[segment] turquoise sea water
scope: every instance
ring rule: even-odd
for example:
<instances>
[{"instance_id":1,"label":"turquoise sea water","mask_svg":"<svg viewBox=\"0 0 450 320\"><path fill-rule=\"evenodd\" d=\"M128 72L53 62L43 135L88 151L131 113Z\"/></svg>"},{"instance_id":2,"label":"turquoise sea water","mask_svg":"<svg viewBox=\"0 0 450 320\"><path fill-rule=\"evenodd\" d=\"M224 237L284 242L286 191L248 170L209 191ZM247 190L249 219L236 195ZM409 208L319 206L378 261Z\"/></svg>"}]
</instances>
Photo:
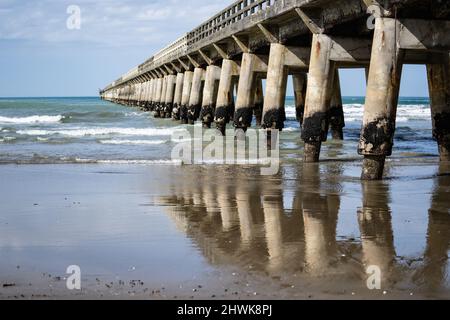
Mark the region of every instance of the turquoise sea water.
<instances>
[{"instance_id":1,"label":"turquoise sea water","mask_svg":"<svg viewBox=\"0 0 450 320\"><path fill-rule=\"evenodd\" d=\"M92 162L119 163L163 163L170 162L171 147L177 142L170 141L174 132L186 126L167 119L154 119L151 115L134 108L126 107L103 101L96 97L83 98L0 98L0 163L88 163ZM401 98L398 108L395 155L437 155L436 145L432 138L430 110L428 98ZM346 118L345 141L337 157L355 157L363 112L364 97L344 97L344 109ZM300 139L300 127L295 118L294 100L290 96L286 100L287 121L286 129L282 134L281 147L286 158L296 159L303 145ZM328 142L323 148L328 149L333 142Z\"/></svg>"}]
</instances>

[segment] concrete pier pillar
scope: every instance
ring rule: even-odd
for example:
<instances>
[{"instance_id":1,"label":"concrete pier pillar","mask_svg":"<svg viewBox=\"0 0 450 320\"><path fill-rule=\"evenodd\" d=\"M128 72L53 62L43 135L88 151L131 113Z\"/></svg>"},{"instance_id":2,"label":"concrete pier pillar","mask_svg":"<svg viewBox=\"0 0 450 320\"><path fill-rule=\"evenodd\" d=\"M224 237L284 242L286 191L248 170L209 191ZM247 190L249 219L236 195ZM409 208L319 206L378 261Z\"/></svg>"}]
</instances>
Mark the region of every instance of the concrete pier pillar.
<instances>
[{"instance_id":1,"label":"concrete pier pillar","mask_svg":"<svg viewBox=\"0 0 450 320\"><path fill-rule=\"evenodd\" d=\"M193 77L194 73L191 71L187 71L184 73L183 86L182 97L180 111L180 119L182 124L187 124L188 122L188 109L191 91L192 89L192 85Z\"/></svg>"},{"instance_id":2,"label":"concrete pier pillar","mask_svg":"<svg viewBox=\"0 0 450 320\"><path fill-rule=\"evenodd\" d=\"M184 74L180 72L177 75L175 89L173 104L172 117L175 120L180 120L180 111L182 98L183 86L184 78Z\"/></svg>"},{"instance_id":3,"label":"concrete pier pillar","mask_svg":"<svg viewBox=\"0 0 450 320\"><path fill-rule=\"evenodd\" d=\"M307 75L304 73L297 73L293 74L293 82L295 102L296 114L296 118L298 122L302 125L303 121L305 105L306 92L307 82Z\"/></svg>"},{"instance_id":4,"label":"concrete pier pillar","mask_svg":"<svg viewBox=\"0 0 450 320\"><path fill-rule=\"evenodd\" d=\"M140 104L139 106L141 110L146 110L144 109L146 104L148 92L149 81L147 79L142 85L143 87L141 95Z\"/></svg>"},{"instance_id":5,"label":"concrete pier pillar","mask_svg":"<svg viewBox=\"0 0 450 320\"><path fill-rule=\"evenodd\" d=\"M343 130L344 126L345 128L345 123L343 107L340 84L339 73L336 68L334 79L331 103L329 111L329 122L331 134L333 139L338 140L344 140Z\"/></svg>"},{"instance_id":6,"label":"concrete pier pillar","mask_svg":"<svg viewBox=\"0 0 450 320\"><path fill-rule=\"evenodd\" d=\"M442 63L431 64L427 65L427 71L431 104L431 108L433 128L433 137L437 140L439 151L441 161L450 161L450 69L449 56L447 53L442 56Z\"/></svg>"},{"instance_id":7,"label":"concrete pier pillar","mask_svg":"<svg viewBox=\"0 0 450 320\"><path fill-rule=\"evenodd\" d=\"M139 84L140 88L140 89L138 101L138 107L141 108L144 102L146 89L146 85L147 85L146 81Z\"/></svg>"},{"instance_id":8,"label":"concrete pier pillar","mask_svg":"<svg viewBox=\"0 0 450 320\"><path fill-rule=\"evenodd\" d=\"M202 98L202 81L204 77L205 70L202 68L195 68L193 76L192 85L189 101L188 112L188 123L193 124L199 117L201 108Z\"/></svg>"},{"instance_id":9,"label":"concrete pier pillar","mask_svg":"<svg viewBox=\"0 0 450 320\"><path fill-rule=\"evenodd\" d=\"M142 89L142 83L136 83L135 86L135 92L133 104L135 106L139 106L140 100Z\"/></svg>"},{"instance_id":10,"label":"concrete pier pillar","mask_svg":"<svg viewBox=\"0 0 450 320\"><path fill-rule=\"evenodd\" d=\"M217 99L218 90L219 82L221 75L221 68L217 66L211 65L207 67L205 75L205 81L203 93L202 105L200 117L205 128L210 128L214 118Z\"/></svg>"},{"instance_id":11,"label":"concrete pier pillar","mask_svg":"<svg viewBox=\"0 0 450 320\"><path fill-rule=\"evenodd\" d=\"M159 104L157 108L155 108L154 116L157 118L162 117L164 117L165 101L167 91L168 77L167 75L162 78L161 96Z\"/></svg>"},{"instance_id":12,"label":"concrete pier pillar","mask_svg":"<svg viewBox=\"0 0 450 320\"><path fill-rule=\"evenodd\" d=\"M128 98L128 106L132 106L133 104L134 99L136 91L136 87L135 84L131 84L130 86L130 90Z\"/></svg>"},{"instance_id":13,"label":"concrete pier pillar","mask_svg":"<svg viewBox=\"0 0 450 320\"><path fill-rule=\"evenodd\" d=\"M157 90L158 84L159 79L158 78L154 78L153 80L152 89L151 99L149 105L149 111L153 111L156 103Z\"/></svg>"},{"instance_id":14,"label":"concrete pier pillar","mask_svg":"<svg viewBox=\"0 0 450 320\"><path fill-rule=\"evenodd\" d=\"M132 105L133 98L135 93L135 88L134 84L130 84L128 88L127 105L130 106Z\"/></svg>"},{"instance_id":15,"label":"concrete pier pillar","mask_svg":"<svg viewBox=\"0 0 450 320\"><path fill-rule=\"evenodd\" d=\"M329 36L322 34L314 34L312 44L305 105L305 110L302 129L302 138L305 143L304 158L305 162L319 162L321 143L327 139L328 119L328 110L331 100L331 92L334 75L334 62L330 60L332 41Z\"/></svg>"},{"instance_id":16,"label":"concrete pier pillar","mask_svg":"<svg viewBox=\"0 0 450 320\"><path fill-rule=\"evenodd\" d=\"M167 79L165 102L165 106L162 113L161 117L167 118L171 118L172 116L172 112L174 97L175 92L176 80L177 76L175 75L169 75L168 74Z\"/></svg>"},{"instance_id":17,"label":"concrete pier pillar","mask_svg":"<svg viewBox=\"0 0 450 320\"><path fill-rule=\"evenodd\" d=\"M154 87L155 83L155 79L151 79L149 82L149 86L148 91L146 102L145 110L149 111L151 107L151 103L153 98Z\"/></svg>"},{"instance_id":18,"label":"concrete pier pillar","mask_svg":"<svg viewBox=\"0 0 450 320\"><path fill-rule=\"evenodd\" d=\"M128 99L128 106L132 106L133 102L136 89L135 85L131 83L128 97L127 101Z\"/></svg>"},{"instance_id":19,"label":"concrete pier pillar","mask_svg":"<svg viewBox=\"0 0 450 320\"><path fill-rule=\"evenodd\" d=\"M132 102L135 90L134 84L130 84L128 87L127 104L129 106L133 105L132 104Z\"/></svg>"},{"instance_id":20,"label":"concrete pier pillar","mask_svg":"<svg viewBox=\"0 0 450 320\"><path fill-rule=\"evenodd\" d=\"M398 28L397 21L393 19L377 18L375 24L375 28L367 89L366 100L364 110L363 126L358 150L359 154L364 155L362 179L369 180L378 180L382 178L384 169L385 157L392 155L393 140L395 129L397 107L402 67L402 51L399 50L396 43Z\"/></svg>"},{"instance_id":21,"label":"concrete pier pillar","mask_svg":"<svg viewBox=\"0 0 450 320\"><path fill-rule=\"evenodd\" d=\"M232 119L234 111L234 92L235 78L239 75L240 67L235 61L227 59L223 59L221 73L219 84L214 121L218 129L224 134L227 123Z\"/></svg>"},{"instance_id":22,"label":"concrete pier pillar","mask_svg":"<svg viewBox=\"0 0 450 320\"><path fill-rule=\"evenodd\" d=\"M139 106L141 91L141 83L135 83L134 86L135 89L132 101L132 105L135 106Z\"/></svg>"},{"instance_id":23,"label":"concrete pier pillar","mask_svg":"<svg viewBox=\"0 0 450 320\"><path fill-rule=\"evenodd\" d=\"M256 93L256 72L258 68L257 65L261 63L261 59L257 55L250 53L243 53L237 95L236 105L234 117L234 127L237 129L243 129L244 131L251 126Z\"/></svg>"},{"instance_id":24,"label":"concrete pier pillar","mask_svg":"<svg viewBox=\"0 0 450 320\"><path fill-rule=\"evenodd\" d=\"M272 43L270 47L270 52L269 61L266 84L266 90L264 100L262 127L266 129L276 129L281 130L284 128L285 114L285 102L288 72L285 62L285 58L286 46L276 43Z\"/></svg>"},{"instance_id":25,"label":"concrete pier pillar","mask_svg":"<svg viewBox=\"0 0 450 320\"><path fill-rule=\"evenodd\" d=\"M143 109L144 107L146 102L146 98L148 87L148 82L147 80L142 83L142 88L140 98L139 108L142 110L145 110Z\"/></svg>"},{"instance_id":26,"label":"concrete pier pillar","mask_svg":"<svg viewBox=\"0 0 450 320\"><path fill-rule=\"evenodd\" d=\"M262 116L264 104L264 96L262 79L261 78L257 78L255 94L255 100L254 113L256 121L256 126L260 127L262 123Z\"/></svg>"},{"instance_id":27,"label":"concrete pier pillar","mask_svg":"<svg viewBox=\"0 0 450 320\"><path fill-rule=\"evenodd\" d=\"M159 117L159 110L162 94L163 78L158 78L157 81L157 83L155 95L155 100L153 105L153 109L155 116L155 117Z\"/></svg>"}]
</instances>

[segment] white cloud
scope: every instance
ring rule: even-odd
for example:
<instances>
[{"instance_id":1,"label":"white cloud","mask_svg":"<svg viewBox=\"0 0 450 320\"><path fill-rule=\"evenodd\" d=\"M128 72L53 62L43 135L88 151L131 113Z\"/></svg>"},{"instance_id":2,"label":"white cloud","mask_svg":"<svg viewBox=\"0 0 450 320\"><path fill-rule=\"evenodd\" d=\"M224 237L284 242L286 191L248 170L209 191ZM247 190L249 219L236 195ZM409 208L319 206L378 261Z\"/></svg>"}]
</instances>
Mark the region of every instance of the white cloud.
<instances>
[{"instance_id":1,"label":"white cloud","mask_svg":"<svg viewBox=\"0 0 450 320\"><path fill-rule=\"evenodd\" d=\"M219 0L161 0L106 0L102 1L90 0L0 0L0 40L23 40L41 43L83 43L114 47L127 46L148 46L156 49L163 46L187 32L229 4L229 1ZM68 17L66 10L69 5L78 5L81 9L82 19L81 30L68 30L65 25Z\"/></svg>"}]
</instances>

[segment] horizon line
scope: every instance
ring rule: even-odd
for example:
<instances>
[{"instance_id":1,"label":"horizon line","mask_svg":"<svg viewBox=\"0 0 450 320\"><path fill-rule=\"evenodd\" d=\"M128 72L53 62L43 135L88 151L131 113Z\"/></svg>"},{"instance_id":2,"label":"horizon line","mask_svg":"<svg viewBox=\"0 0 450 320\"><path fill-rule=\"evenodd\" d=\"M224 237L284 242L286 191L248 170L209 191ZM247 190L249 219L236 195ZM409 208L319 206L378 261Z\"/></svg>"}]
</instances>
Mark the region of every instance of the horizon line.
<instances>
[{"instance_id":1,"label":"horizon line","mask_svg":"<svg viewBox=\"0 0 450 320\"><path fill-rule=\"evenodd\" d=\"M100 96L92 96L88 95L84 96L79 95L81 96L73 95L75 96L0 96L0 99L28 99L49 98L99 98L100 100ZM355 95L344 95L341 97L346 98L365 98L365 96ZM428 96L399 96L399 98L431 98ZM287 95L286 98L295 98L295 96L293 96Z\"/></svg>"}]
</instances>

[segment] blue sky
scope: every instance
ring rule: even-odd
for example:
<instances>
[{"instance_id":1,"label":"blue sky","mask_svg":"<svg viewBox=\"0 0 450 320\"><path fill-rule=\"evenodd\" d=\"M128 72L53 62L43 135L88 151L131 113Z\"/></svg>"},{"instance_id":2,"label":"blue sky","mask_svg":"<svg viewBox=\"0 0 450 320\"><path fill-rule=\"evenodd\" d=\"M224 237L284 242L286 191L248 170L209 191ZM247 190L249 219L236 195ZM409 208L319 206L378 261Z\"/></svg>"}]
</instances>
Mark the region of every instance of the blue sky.
<instances>
[{"instance_id":1,"label":"blue sky","mask_svg":"<svg viewBox=\"0 0 450 320\"><path fill-rule=\"evenodd\" d=\"M93 96L103 87L133 67L141 63L160 49L231 3L230 0L72 0L0 0L0 97L53 96ZM404 66L401 96L428 96L424 66ZM364 70L341 70L341 82L343 95L365 95ZM70 30L65 26L69 16L67 9L69 5L78 5L81 10L81 30ZM292 95L292 89L289 85L288 95Z\"/></svg>"}]
</instances>

